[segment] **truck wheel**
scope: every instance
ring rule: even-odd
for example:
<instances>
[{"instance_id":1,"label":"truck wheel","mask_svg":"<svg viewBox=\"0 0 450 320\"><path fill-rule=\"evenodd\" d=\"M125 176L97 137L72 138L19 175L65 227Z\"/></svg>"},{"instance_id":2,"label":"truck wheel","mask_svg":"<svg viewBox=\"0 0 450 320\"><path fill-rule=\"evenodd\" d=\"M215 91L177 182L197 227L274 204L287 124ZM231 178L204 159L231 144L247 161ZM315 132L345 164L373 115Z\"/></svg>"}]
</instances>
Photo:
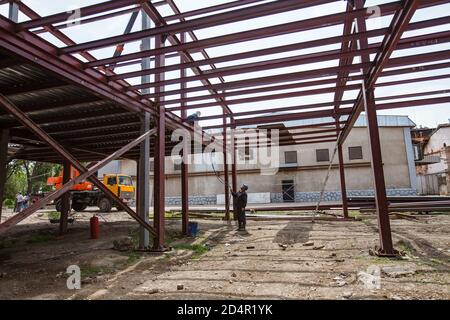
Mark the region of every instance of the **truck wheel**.
<instances>
[{"instance_id":1,"label":"truck wheel","mask_svg":"<svg viewBox=\"0 0 450 320\"><path fill-rule=\"evenodd\" d=\"M72 205L72 209L78 212L80 212L86 209L87 205L82 203L73 203Z\"/></svg>"},{"instance_id":2,"label":"truck wheel","mask_svg":"<svg viewBox=\"0 0 450 320\"><path fill-rule=\"evenodd\" d=\"M62 202L60 199L56 201L55 204L55 210L59 212L63 211L62 210Z\"/></svg>"},{"instance_id":3,"label":"truck wheel","mask_svg":"<svg viewBox=\"0 0 450 320\"><path fill-rule=\"evenodd\" d=\"M101 198L98 204L98 208L99 207L101 212L110 212L112 208L112 206L111 201L107 198Z\"/></svg>"}]
</instances>

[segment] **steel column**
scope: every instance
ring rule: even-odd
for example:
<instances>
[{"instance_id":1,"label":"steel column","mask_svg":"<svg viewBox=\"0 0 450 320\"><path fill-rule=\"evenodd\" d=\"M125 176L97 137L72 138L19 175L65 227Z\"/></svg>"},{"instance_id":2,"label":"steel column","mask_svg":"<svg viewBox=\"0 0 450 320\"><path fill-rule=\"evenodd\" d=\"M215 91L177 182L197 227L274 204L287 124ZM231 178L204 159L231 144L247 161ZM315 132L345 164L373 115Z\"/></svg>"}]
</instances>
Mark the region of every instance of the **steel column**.
<instances>
[{"instance_id":1,"label":"steel column","mask_svg":"<svg viewBox=\"0 0 450 320\"><path fill-rule=\"evenodd\" d=\"M231 138L232 144L231 142L232 158L232 190L237 193L237 187L238 189L237 182L237 157L236 140L235 135L236 125L232 128L234 129L232 133ZM233 202L233 220L237 220L237 214L234 201ZM234 123L235 119L232 119L233 124Z\"/></svg>"},{"instance_id":2,"label":"steel column","mask_svg":"<svg viewBox=\"0 0 450 320\"><path fill-rule=\"evenodd\" d=\"M8 152L9 130L7 129L1 129L0 132L0 222L1 224L2 210L5 186L6 182L7 166Z\"/></svg>"},{"instance_id":3,"label":"steel column","mask_svg":"<svg viewBox=\"0 0 450 320\"><path fill-rule=\"evenodd\" d=\"M225 208L225 220L230 220L230 203L229 182L229 177L227 153L227 143L228 139L227 136L227 119L225 116L225 108L223 111L224 118L223 116L223 155L224 177L224 186Z\"/></svg>"},{"instance_id":4,"label":"steel column","mask_svg":"<svg viewBox=\"0 0 450 320\"><path fill-rule=\"evenodd\" d=\"M375 101L374 90L372 87L365 90L364 98L365 104L365 111L369 138L371 153L371 160L373 175L376 206L376 209L378 217L378 223L380 238L380 247L378 253L381 255L386 255L388 256L395 255L395 251L393 247L388 209L388 203L387 198L381 150L381 146L377 118Z\"/></svg>"},{"instance_id":5,"label":"steel column","mask_svg":"<svg viewBox=\"0 0 450 320\"><path fill-rule=\"evenodd\" d=\"M137 212L142 219L148 223L149 221L149 210L150 204L149 200L150 194L150 185L149 187L150 179L150 137L148 137L140 144L140 153L138 169L138 190L139 190L137 198ZM149 232L144 228L140 226L139 235L139 248L142 250L149 248ZM143 114L141 133L144 134L150 130L150 116L147 112Z\"/></svg>"},{"instance_id":6,"label":"steel column","mask_svg":"<svg viewBox=\"0 0 450 320\"><path fill-rule=\"evenodd\" d=\"M181 165L181 186L182 208L182 232L184 235L188 235L189 212L189 190L188 179L189 175L188 168L188 160L190 156L190 150L191 146L187 139L183 139L184 143L182 164ZM181 117L184 121L187 117L186 103L182 101L181 106ZM184 90L186 89L186 82L182 81L179 88L183 91L180 96L182 100L187 98L187 94ZM185 78L187 75L186 69L182 68L180 71L180 75L181 79ZM180 41L183 45L186 41L186 33L181 33L180 37ZM184 61L183 55L180 55L180 62L183 63Z\"/></svg>"},{"instance_id":7,"label":"steel column","mask_svg":"<svg viewBox=\"0 0 450 320\"><path fill-rule=\"evenodd\" d=\"M68 219L69 214L71 209L70 198L70 194L69 192L65 192L61 197L61 209L60 218L59 235L62 236L67 233ZM63 185L66 184L70 181L71 177L71 166L69 162L65 160L63 167Z\"/></svg>"},{"instance_id":8,"label":"steel column","mask_svg":"<svg viewBox=\"0 0 450 320\"><path fill-rule=\"evenodd\" d=\"M153 250L158 251L164 251L165 225L165 130L166 114L164 106L158 105L158 113L156 120L157 136L155 142L154 171L154 227L156 231L156 236L154 239ZM155 48L163 47L164 44L163 35L159 35L155 37ZM155 61L155 67L163 67L165 58L164 55L160 55ZM164 81L164 73L155 74L155 82ZM164 91L164 86L156 87L154 92L158 93ZM156 99L156 105L161 99Z\"/></svg>"},{"instance_id":9,"label":"steel column","mask_svg":"<svg viewBox=\"0 0 450 320\"><path fill-rule=\"evenodd\" d=\"M140 153L138 169L138 187L139 191L137 199L137 210L139 215L144 221L149 222L149 210L150 204L149 200L150 194L150 137L148 137L140 144ZM139 232L139 249L144 250L149 248L150 238L149 232L144 228L140 227ZM142 134L150 130L150 114L147 112L143 112L141 118L141 134ZM146 13L142 10L142 30L146 30L151 28L151 22ZM142 50L147 50L151 49L151 38L144 38L142 41ZM147 58L143 58L141 66L143 71L144 70L151 67L151 61ZM141 78L142 84L151 82L150 76L143 75ZM149 93L149 90L143 89L143 93Z\"/></svg>"},{"instance_id":10,"label":"steel column","mask_svg":"<svg viewBox=\"0 0 450 320\"><path fill-rule=\"evenodd\" d=\"M346 186L345 173L345 168L342 145L338 143L338 156L339 168L340 176L341 194L342 202L343 214L345 218L348 218L348 203ZM337 117L336 122L336 129L338 136L340 133L340 129L339 120Z\"/></svg>"},{"instance_id":11,"label":"steel column","mask_svg":"<svg viewBox=\"0 0 450 320\"><path fill-rule=\"evenodd\" d=\"M9 9L8 18L14 22L18 22L18 18L19 10L18 4L14 2L10 2L9 7Z\"/></svg>"}]
</instances>

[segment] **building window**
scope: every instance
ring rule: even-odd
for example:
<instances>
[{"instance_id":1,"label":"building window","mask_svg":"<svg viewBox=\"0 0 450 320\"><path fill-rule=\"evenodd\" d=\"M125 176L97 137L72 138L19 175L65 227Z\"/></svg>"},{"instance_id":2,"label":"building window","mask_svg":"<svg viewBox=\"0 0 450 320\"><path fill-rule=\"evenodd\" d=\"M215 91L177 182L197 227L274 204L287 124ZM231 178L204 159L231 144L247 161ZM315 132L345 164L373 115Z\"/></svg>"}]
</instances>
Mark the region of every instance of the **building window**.
<instances>
[{"instance_id":1,"label":"building window","mask_svg":"<svg viewBox=\"0 0 450 320\"><path fill-rule=\"evenodd\" d=\"M361 146L357 146L355 147L350 147L348 148L349 154L349 160L354 160L363 159L362 148Z\"/></svg>"},{"instance_id":2,"label":"building window","mask_svg":"<svg viewBox=\"0 0 450 320\"><path fill-rule=\"evenodd\" d=\"M328 162L330 161L329 154L329 149L317 149L316 152L316 158L317 162Z\"/></svg>"},{"instance_id":3,"label":"building window","mask_svg":"<svg viewBox=\"0 0 450 320\"><path fill-rule=\"evenodd\" d=\"M116 185L117 183L116 177L114 176L112 177L108 177L107 182L108 185Z\"/></svg>"},{"instance_id":4,"label":"building window","mask_svg":"<svg viewBox=\"0 0 450 320\"><path fill-rule=\"evenodd\" d=\"M246 144L245 149L245 159L248 160L252 160L253 158L253 151L248 144L247 146Z\"/></svg>"},{"instance_id":5,"label":"building window","mask_svg":"<svg viewBox=\"0 0 450 320\"><path fill-rule=\"evenodd\" d=\"M179 164L175 163L174 166L174 170L177 171L181 171L182 167L182 165L180 162Z\"/></svg>"},{"instance_id":6,"label":"building window","mask_svg":"<svg viewBox=\"0 0 450 320\"><path fill-rule=\"evenodd\" d=\"M297 164L297 151L286 151L285 154L285 163L288 164Z\"/></svg>"},{"instance_id":7,"label":"building window","mask_svg":"<svg viewBox=\"0 0 450 320\"><path fill-rule=\"evenodd\" d=\"M236 150L238 150L239 158L239 159L247 161L248 160L252 160L253 158L253 149L251 149L249 145L244 146L246 147L241 147Z\"/></svg>"},{"instance_id":8,"label":"building window","mask_svg":"<svg viewBox=\"0 0 450 320\"><path fill-rule=\"evenodd\" d=\"M154 172L154 160L150 160L150 172Z\"/></svg>"}]
</instances>

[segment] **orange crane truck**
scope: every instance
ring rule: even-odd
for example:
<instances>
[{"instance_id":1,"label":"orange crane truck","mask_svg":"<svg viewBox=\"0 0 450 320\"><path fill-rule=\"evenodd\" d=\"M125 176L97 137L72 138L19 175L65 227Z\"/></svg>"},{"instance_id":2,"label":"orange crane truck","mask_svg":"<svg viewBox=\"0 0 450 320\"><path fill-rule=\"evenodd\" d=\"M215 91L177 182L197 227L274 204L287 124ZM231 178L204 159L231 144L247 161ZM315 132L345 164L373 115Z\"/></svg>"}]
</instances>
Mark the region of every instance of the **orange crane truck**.
<instances>
[{"instance_id":1,"label":"orange crane truck","mask_svg":"<svg viewBox=\"0 0 450 320\"><path fill-rule=\"evenodd\" d=\"M98 206L101 212L110 212L113 206L113 201L100 190L95 187L91 182L83 182L73 186L70 192L72 209L76 211L82 211L89 206ZM123 174L105 174L103 177L103 184L125 203L129 203L133 200L135 193L135 188L133 185L131 177ZM48 178L47 185L51 185L58 189L62 187L63 182L62 171L59 176ZM72 179L79 176L79 172L75 169L71 167L71 177ZM57 199L55 203L56 209L57 211L61 211L61 199Z\"/></svg>"}]
</instances>

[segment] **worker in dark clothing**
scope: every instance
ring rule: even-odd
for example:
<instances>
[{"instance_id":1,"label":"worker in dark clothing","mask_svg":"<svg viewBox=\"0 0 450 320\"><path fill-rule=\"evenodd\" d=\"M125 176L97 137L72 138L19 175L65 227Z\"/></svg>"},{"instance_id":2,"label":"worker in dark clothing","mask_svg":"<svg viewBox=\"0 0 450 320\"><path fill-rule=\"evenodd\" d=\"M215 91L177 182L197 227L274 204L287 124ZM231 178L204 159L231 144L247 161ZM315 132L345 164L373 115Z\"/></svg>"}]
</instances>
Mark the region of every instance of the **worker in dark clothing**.
<instances>
[{"instance_id":1,"label":"worker in dark clothing","mask_svg":"<svg viewBox=\"0 0 450 320\"><path fill-rule=\"evenodd\" d=\"M201 113L202 112L198 111L197 112L191 115L186 118L186 122L192 125L194 125L199 119L201 115Z\"/></svg>"},{"instance_id":2,"label":"worker in dark clothing","mask_svg":"<svg viewBox=\"0 0 450 320\"><path fill-rule=\"evenodd\" d=\"M247 204L247 194L248 186L244 183L241 188L238 192L231 192L233 197L234 203L234 207L237 212L237 217L239 226L238 231L245 231L246 225L246 221L245 208Z\"/></svg>"}]
</instances>

